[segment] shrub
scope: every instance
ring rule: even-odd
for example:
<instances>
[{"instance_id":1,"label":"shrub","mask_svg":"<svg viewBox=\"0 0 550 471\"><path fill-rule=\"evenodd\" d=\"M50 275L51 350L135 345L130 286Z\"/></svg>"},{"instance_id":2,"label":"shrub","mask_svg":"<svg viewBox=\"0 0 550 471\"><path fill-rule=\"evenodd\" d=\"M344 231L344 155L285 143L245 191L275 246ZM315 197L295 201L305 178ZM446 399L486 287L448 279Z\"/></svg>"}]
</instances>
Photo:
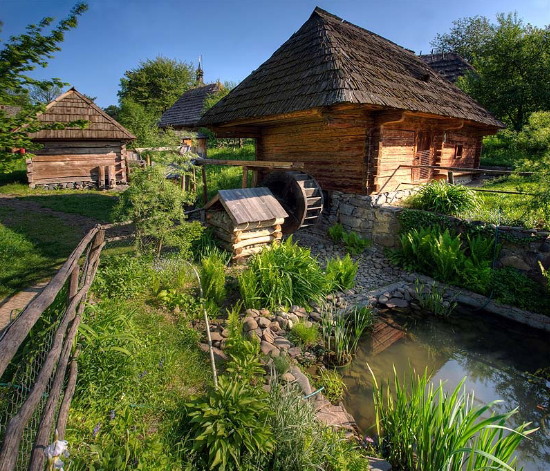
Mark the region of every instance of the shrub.
<instances>
[{"instance_id":1,"label":"shrub","mask_svg":"<svg viewBox=\"0 0 550 471\"><path fill-rule=\"evenodd\" d=\"M343 224L337 223L333 225L328 229L328 234L331 239L336 243L341 242L343 241L343 237L345 233L345 230L342 225Z\"/></svg>"},{"instance_id":2,"label":"shrub","mask_svg":"<svg viewBox=\"0 0 550 471\"><path fill-rule=\"evenodd\" d=\"M199 319L203 314L200 301L197 297L185 292L180 292L176 290L162 290L157 294L157 298L163 306L171 310L179 313L180 312L184 313L188 319Z\"/></svg>"},{"instance_id":3,"label":"shrub","mask_svg":"<svg viewBox=\"0 0 550 471\"><path fill-rule=\"evenodd\" d=\"M290 333L290 337L292 341L298 344L306 347L314 345L318 341L319 337L319 330L315 324L309 325L311 326L307 326L301 322L294 325Z\"/></svg>"},{"instance_id":4,"label":"shrub","mask_svg":"<svg viewBox=\"0 0 550 471\"><path fill-rule=\"evenodd\" d=\"M358 255L371 245L371 241L362 237L354 231L346 231L340 223L336 223L328 229L328 236L336 243L343 243L348 253L354 255Z\"/></svg>"},{"instance_id":5,"label":"shrub","mask_svg":"<svg viewBox=\"0 0 550 471\"><path fill-rule=\"evenodd\" d=\"M401 382L395 373L394 381L385 387L379 387L373 374L374 388L373 393L376 417L376 427L381 440L381 448L384 455L395 468L402 469L414 469L420 471L442 470L459 471L466 469L486 469L490 468L514 470L516 461L514 451L525 436L535 430L527 430L528 424L523 424L513 430L508 424L515 411L500 414L490 413L496 401L484 406L476 406L473 393L465 393L464 378L451 393L446 393L441 382L437 388L430 382L426 373L422 377L412 373L408 381Z\"/></svg>"},{"instance_id":6,"label":"shrub","mask_svg":"<svg viewBox=\"0 0 550 471\"><path fill-rule=\"evenodd\" d=\"M473 191L461 185L451 185L444 181L432 181L421 189L418 193L410 197L407 201L413 208L449 215L457 215L466 211L475 209L479 204L478 199Z\"/></svg>"},{"instance_id":7,"label":"shrub","mask_svg":"<svg viewBox=\"0 0 550 471\"><path fill-rule=\"evenodd\" d=\"M260 389L253 388L245 382L231 380L223 375L219 380L218 388L210 392L207 397L197 398L186 405L189 419L189 428L188 437L192 442L192 449L199 454L199 458L212 470L241 470L241 463L249 456L255 457L273 450L274 444L272 433L267 423L272 413L266 400L266 394Z\"/></svg>"},{"instance_id":8,"label":"shrub","mask_svg":"<svg viewBox=\"0 0 550 471\"><path fill-rule=\"evenodd\" d=\"M355 280L358 269L358 263L353 261L348 253L344 258L337 258L329 259L326 266L326 275L328 287L327 289L329 292L336 291L341 291L352 288L355 284Z\"/></svg>"},{"instance_id":9,"label":"shrub","mask_svg":"<svg viewBox=\"0 0 550 471\"><path fill-rule=\"evenodd\" d=\"M117 255L113 256L104 257L94 280L92 289L99 297L114 298L130 298L144 293L149 284L150 279L153 275L150 259L143 257L137 257L129 255Z\"/></svg>"},{"instance_id":10,"label":"shrub","mask_svg":"<svg viewBox=\"0 0 550 471\"><path fill-rule=\"evenodd\" d=\"M260 350L258 341L254 340L247 340L242 337L228 339L226 351L229 356L229 361L226 370L234 380L247 383L254 383L258 377L262 377L264 371L259 356Z\"/></svg>"},{"instance_id":11,"label":"shrub","mask_svg":"<svg viewBox=\"0 0 550 471\"><path fill-rule=\"evenodd\" d=\"M317 260L312 256L309 249L302 248L293 242L291 237L284 242L265 249L250 260L248 269L240 275L239 284L243 300L247 308L266 307L273 309L295 305L307 306L313 301L317 300L325 292L326 284L324 275Z\"/></svg>"},{"instance_id":12,"label":"shrub","mask_svg":"<svg viewBox=\"0 0 550 471\"><path fill-rule=\"evenodd\" d=\"M324 387L323 393L325 396L331 403L336 404L341 401L347 388L341 376L337 371L324 368L320 368L318 381L319 385Z\"/></svg>"},{"instance_id":13,"label":"shrub","mask_svg":"<svg viewBox=\"0 0 550 471\"><path fill-rule=\"evenodd\" d=\"M540 285L519 271L511 267L507 267L492 271L491 284L493 295L498 301L506 304L510 304L525 309L550 315L550 306L547 301L548 294L544 286Z\"/></svg>"},{"instance_id":14,"label":"shrub","mask_svg":"<svg viewBox=\"0 0 550 471\"><path fill-rule=\"evenodd\" d=\"M226 283L225 266L225 258L218 250L213 250L201 259L200 274L203 294L206 299L220 306L226 295L225 281Z\"/></svg>"}]
</instances>

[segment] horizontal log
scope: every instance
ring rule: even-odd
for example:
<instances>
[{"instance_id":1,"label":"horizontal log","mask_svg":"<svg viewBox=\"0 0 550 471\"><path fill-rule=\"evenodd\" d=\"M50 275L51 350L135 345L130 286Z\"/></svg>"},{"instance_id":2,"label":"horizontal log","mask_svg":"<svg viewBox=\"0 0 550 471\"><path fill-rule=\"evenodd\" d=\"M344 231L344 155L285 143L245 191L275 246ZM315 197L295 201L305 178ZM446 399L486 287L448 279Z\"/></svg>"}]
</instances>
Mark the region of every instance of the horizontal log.
<instances>
[{"instance_id":1,"label":"horizontal log","mask_svg":"<svg viewBox=\"0 0 550 471\"><path fill-rule=\"evenodd\" d=\"M117 155L113 152L106 153L98 153L82 154L60 155L37 155L32 157L32 162L54 162L81 161L85 161L95 159L100 161L111 160L115 159Z\"/></svg>"},{"instance_id":2,"label":"horizontal log","mask_svg":"<svg viewBox=\"0 0 550 471\"><path fill-rule=\"evenodd\" d=\"M232 246L233 246L233 250L246 247L251 245L262 244L267 244L271 243L276 240L277 240L277 237L270 235L266 236L254 238L253 238L241 241L237 243L233 243Z\"/></svg>"},{"instance_id":3,"label":"horizontal log","mask_svg":"<svg viewBox=\"0 0 550 471\"><path fill-rule=\"evenodd\" d=\"M299 169L303 168L303 163L299 162L282 162L270 161L268 162L252 161L226 160L210 159L195 159L196 165L216 165L239 166L253 168L271 168L294 169Z\"/></svg>"}]
</instances>

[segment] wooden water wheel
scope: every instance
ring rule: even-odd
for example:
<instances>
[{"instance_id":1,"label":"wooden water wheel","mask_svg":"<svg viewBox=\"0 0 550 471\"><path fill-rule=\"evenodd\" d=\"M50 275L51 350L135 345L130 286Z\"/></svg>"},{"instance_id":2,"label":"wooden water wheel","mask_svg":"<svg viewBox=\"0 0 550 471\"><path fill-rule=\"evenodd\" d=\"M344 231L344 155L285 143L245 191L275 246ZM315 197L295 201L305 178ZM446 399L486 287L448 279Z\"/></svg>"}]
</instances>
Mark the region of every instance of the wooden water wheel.
<instances>
[{"instance_id":1,"label":"wooden water wheel","mask_svg":"<svg viewBox=\"0 0 550 471\"><path fill-rule=\"evenodd\" d=\"M323 208L324 200L321 188L314 178L305 173L297 171L276 171L267 175L260 186L269 188L273 194L289 215L282 227L283 234L290 234L302 227L306 227L315 223L320 216Z\"/></svg>"}]
</instances>

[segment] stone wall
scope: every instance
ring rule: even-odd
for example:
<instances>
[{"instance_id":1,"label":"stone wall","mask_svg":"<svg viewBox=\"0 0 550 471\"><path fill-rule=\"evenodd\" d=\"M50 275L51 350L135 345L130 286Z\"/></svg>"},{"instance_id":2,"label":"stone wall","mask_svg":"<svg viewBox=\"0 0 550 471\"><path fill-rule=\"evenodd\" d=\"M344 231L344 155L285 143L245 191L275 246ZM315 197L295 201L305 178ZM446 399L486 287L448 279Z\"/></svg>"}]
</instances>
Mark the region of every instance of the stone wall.
<instances>
[{"instance_id":1,"label":"stone wall","mask_svg":"<svg viewBox=\"0 0 550 471\"><path fill-rule=\"evenodd\" d=\"M391 206L391 203L410 195L416 191L412 189L370 196L332 192L329 196L329 223L333 224L337 222L341 223L345 229L354 231L372 240L377 245L391 248L398 247L400 225L398 217L403 208ZM499 242L503 245L496 267L512 267L527 273L532 277L542 280L539 261L546 269L550 268L550 232L506 226L498 226L498 232ZM449 217L450 222L459 231L463 231L468 222L457 218ZM493 230L495 225L489 225Z\"/></svg>"}]
</instances>

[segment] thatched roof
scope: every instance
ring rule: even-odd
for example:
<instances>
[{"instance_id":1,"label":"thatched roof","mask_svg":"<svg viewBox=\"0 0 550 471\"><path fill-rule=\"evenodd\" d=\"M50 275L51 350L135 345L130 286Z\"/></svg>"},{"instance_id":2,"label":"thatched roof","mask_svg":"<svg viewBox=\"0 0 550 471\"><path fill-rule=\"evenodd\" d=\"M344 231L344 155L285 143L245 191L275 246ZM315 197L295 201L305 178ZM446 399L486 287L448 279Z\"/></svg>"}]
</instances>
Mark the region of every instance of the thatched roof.
<instances>
[{"instance_id":1,"label":"thatched roof","mask_svg":"<svg viewBox=\"0 0 550 471\"><path fill-rule=\"evenodd\" d=\"M469 71L473 71L474 69L466 60L456 53L434 53L417 56L421 59L434 70L444 77L448 81L455 83L459 77L464 75Z\"/></svg>"},{"instance_id":2,"label":"thatched roof","mask_svg":"<svg viewBox=\"0 0 550 471\"><path fill-rule=\"evenodd\" d=\"M345 103L361 105L372 105L393 109L406 110L469 120L493 127L502 127L501 123L471 98L431 69L411 51L405 49L371 32L347 22L317 7L306 23L265 62L204 115L199 124L204 125L226 124L235 121L282 114Z\"/></svg>"},{"instance_id":3,"label":"thatched roof","mask_svg":"<svg viewBox=\"0 0 550 471\"><path fill-rule=\"evenodd\" d=\"M186 92L176 101L174 105L164 112L159 123L159 127L195 127L200 119L204 111L205 100L211 95L220 90L220 85L216 83L190 89Z\"/></svg>"},{"instance_id":4,"label":"thatched roof","mask_svg":"<svg viewBox=\"0 0 550 471\"><path fill-rule=\"evenodd\" d=\"M85 120L89 122L87 128L68 128L60 130L42 130L29 135L32 139L41 140L47 140L51 139L60 140L66 139L71 140L114 140L129 141L135 139L134 135L90 100L75 89L71 88L48 104L45 111L38 116L39 120L46 123L65 123L80 120Z\"/></svg>"}]
</instances>

